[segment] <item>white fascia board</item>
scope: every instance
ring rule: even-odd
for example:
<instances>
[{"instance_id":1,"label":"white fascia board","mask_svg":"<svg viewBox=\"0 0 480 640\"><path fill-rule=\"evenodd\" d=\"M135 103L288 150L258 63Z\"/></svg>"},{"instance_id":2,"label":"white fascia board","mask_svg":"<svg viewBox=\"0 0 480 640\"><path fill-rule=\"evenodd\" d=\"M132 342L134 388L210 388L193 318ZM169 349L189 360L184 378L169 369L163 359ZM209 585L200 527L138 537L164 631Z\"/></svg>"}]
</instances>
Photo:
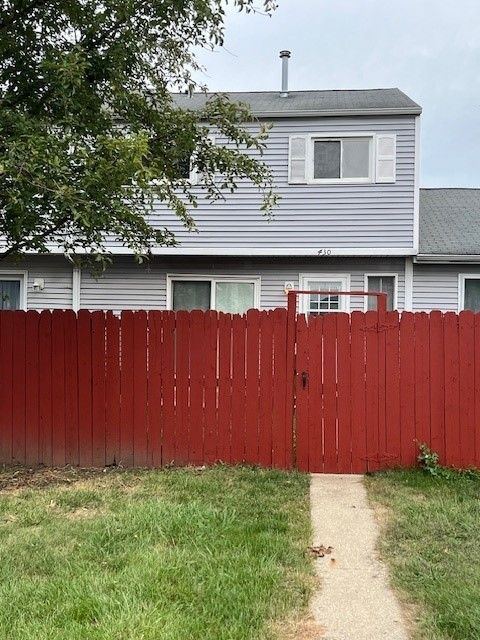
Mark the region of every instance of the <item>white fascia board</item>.
<instances>
[{"instance_id":1,"label":"white fascia board","mask_svg":"<svg viewBox=\"0 0 480 640\"><path fill-rule=\"evenodd\" d=\"M189 247L180 247L176 248L160 248L151 250L153 255L214 255L237 256L310 256L321 257L350 256L402 256L413 255L413 250L410 248L362 248L358 249L344 248L327 248L323 249L307 248L279 248L275 247L255 248L231 247ZM124 250L119 253L126 253Z\"/></svg>"},{"instance_id":2,"label":"white fascia board","mask_svg":"<svg viewBox=\"0 0 480 640\"><path fill-rule=\"evenodd\" d=\"M295 247L291 248L265 247L257 248L235 247L153 247L150 254L157 256L168 255L193 256L292 256L338 257L345 256L413 256L415 251L410 247L360 248L335 248L329 247L313 248ZM106 254L132 256L133 252L121 246L107 248ZM59 247L51 247L47 255L64 255L63 250ZM78 249L76 255L88 255L88 251ZM25 255L36 255L34 251L25 253Z\"/></svg>"}]
</instances>

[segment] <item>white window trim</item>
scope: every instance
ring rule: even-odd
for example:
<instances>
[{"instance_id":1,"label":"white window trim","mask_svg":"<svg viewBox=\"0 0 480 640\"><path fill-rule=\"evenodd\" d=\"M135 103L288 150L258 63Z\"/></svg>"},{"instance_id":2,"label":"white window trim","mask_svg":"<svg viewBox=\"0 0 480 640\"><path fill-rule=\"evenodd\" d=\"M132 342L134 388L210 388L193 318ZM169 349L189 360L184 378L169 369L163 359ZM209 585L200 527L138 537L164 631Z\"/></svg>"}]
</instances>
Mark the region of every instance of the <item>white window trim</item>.
<instances>
[{"instance_id":1,"label":"white window trim","mask_svg":"<svg viewBox=\"0 0 480 640\"><path fill-rule=\"evenodd\" d=\"M398 272L369 272L364 274L364 291L368 292L368 277L393 277L394 279L393 311L398 309ZM367 311L368 309L368 296L365 296L364 305L364 310Z\"/></svg>"},{"instance_id":2,"label":"white window trim","mask_svg":"<svg viewBox=\"0 0 480 640\"><path fill-rule=\"evenodd\" d=\"M350 287L351 275L347 273L330 273L323 272L319 273L299 273L299 286L300 290L308 290L309 288L308 282L311 280L329 282L333 280L337 280L342 282L342 286L341 291L351 291ZM323 313L350 312L350 296L340 296L340 308L338 310L327 310L321 312ZM299 298L300 298L299 310L300 312L308 315L309 311L307 294L300 294Z\"/></svg>"},{"instance_id":3,"label":"white window trim","mask_svg":"<svg viewBox=\"0 0 480 640\"><path fill-rule=\"evenodd\" d=\"M261 281L261 276L236 275L186 274L167 274L166 305L166 310L173 310L173 281L208 281L211 283L210 300L210 309L215 311L215 283L220 282L236 282L249 284L253 284L254 288L254 309L260 309Z\"/></svg>"},{"instance_id":4,"label":"white window trim","mask_svg":"<svg viewBox=\"0 0 480 640\"><path fill-rule=\"evenodd\" d=\"M306 180L307 184L371 184L375 182L375 172L376 134L373 132L337 132L329 133L323 132L321 133L314 133L307 136L306 163ZM369 177L365 178L314 178L314 143L316 140L329 141L337 141L346 138L370 138L370 152ZM342 154L339 162L342 163ZM342 145L341 147L341 155L342 153Z\"/></svg>"},{"instance_id":5,"label":"white window trim","mask_svg":"<svg viewBox=\"0 0 480 640\"><path fill-rule=\"evenodd\" d=\"M480 279L480 273L473 274L465 273L460 273L458 277L458 312L465 310L465 281L471 279Z\"/></svg>"},{"instance_id":6,"label":"white window trim","mask_svg":"<svg viewBox=\"0 0 480 640\"><path fill-rule=\"evenodd\" d=\"M20 281L20 310L27 311L27 297L28 275L28 271L24 270L16 270L12 271L0 271L0 280Z\"/></svg>"}]
</instances>

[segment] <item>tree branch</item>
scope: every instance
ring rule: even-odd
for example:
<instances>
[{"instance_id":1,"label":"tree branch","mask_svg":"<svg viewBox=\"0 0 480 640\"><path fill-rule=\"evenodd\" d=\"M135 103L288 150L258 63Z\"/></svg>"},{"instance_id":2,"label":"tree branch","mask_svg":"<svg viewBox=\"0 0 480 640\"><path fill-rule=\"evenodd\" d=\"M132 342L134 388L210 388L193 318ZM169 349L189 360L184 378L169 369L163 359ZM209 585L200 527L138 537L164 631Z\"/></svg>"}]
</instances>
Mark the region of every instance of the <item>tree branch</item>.
<instances>
[{"instance_id":1,"label":"tree branch","mask_svg":"<svg viewBox=\"0 0 480 640\"><path fill-rule=\"evenodd\" d=\"M43 240L51 234L57 231L69 220L69 216L64 216L58 220L56 224L43 231L43 232L32 237L27 239L23 239L15 243L2 253L0 253L0 261L1 261L16 253L25 248L30 244L36 241Z\"/></svg>"}]
</instances>

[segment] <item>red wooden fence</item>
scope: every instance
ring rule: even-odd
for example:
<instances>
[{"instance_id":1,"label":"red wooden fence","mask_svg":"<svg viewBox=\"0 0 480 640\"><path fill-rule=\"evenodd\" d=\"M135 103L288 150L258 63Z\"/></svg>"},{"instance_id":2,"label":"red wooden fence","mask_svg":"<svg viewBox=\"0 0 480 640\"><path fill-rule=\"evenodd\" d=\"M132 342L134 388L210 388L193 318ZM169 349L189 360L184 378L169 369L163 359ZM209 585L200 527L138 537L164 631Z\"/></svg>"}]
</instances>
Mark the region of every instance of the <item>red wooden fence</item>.
<instances>
[{"instance_id":1,"label":"red wooden fence","mask_svg":"<svg viewBox=\"0 0 480 640\"><path fill-rule=\"evenodd\" d=\"M286 311L279 309L269 312L249 311L247 316L220 314L213 312L124 312L118 317L109 312L68 311L20 312L0 312L0 463L99 466L114 464L145 467L173 464L236 463L245 462L282 468L291 466L290 430L285 429L286 347Z\"/></svg>"},{"instance_id":2,"label":"red wooden fence","mask_svg":"<svg viewBox=\"0 0 480 640\"><path fill-rule=\"evenodd\" d=\"M415 463L418 442L425 442L440 454L441 463L461 467L480 466L480 316L467 311L460 313L342 313L306 318L279 309L267 312L252 310L245 316L206 312L124 312L118 317L109 312L0 312L0 463L99 466L114 464L148 467L171 464L250 463L281 468L293 466L305 471L334 472L359 472Z\"/></svg>"}]
</instances>

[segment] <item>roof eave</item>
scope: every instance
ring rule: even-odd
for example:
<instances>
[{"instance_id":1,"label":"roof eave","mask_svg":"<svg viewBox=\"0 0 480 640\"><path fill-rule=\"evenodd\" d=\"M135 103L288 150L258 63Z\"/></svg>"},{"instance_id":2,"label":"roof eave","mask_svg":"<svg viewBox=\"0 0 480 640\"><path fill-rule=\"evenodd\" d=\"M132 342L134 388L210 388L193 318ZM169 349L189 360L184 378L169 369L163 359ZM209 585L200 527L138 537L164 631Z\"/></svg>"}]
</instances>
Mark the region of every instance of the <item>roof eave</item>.
<instances>
[{"instance_id":1,"label":"roof eave","mask_svg":"<svg viewBox=\"0 0 480 640\"><path fill-rule=\"evenodd\" d=\"M436 254L420 253L414 258L414 262L419 263L480 263L480 254Z\"/></svg>"},{"instance_id":2,"label":"roof eave","mask_svg":"<svg viewBox=\"0 0 480 640\"><path fill-rule=\"evenodd\" d=\"M273 118L318 117L345 116L362 116L407 115L419 115L423 112L421 107L415 108L410 107L406 108L387 108L365 109L320 110L307 110L283 111L253 111L254 115L259 118Z\"/></svg>"}]
</instances>

